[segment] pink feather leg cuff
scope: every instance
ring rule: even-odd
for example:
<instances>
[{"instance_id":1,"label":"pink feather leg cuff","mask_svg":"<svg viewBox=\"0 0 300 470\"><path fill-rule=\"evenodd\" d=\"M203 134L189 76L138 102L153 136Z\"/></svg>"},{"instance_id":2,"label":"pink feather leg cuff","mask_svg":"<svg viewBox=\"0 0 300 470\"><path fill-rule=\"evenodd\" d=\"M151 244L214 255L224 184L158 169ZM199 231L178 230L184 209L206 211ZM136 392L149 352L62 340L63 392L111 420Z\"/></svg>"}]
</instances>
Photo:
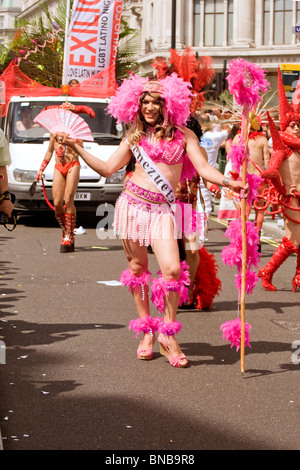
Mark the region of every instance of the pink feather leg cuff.
<instances>
[{"instance_id":1,"label":"pink feather leg cuff","mask_svg":"<svg viewBox=\"0 0 300 470\"><path fill-rule=\"evenodd\" d=\"M188 301L188 285L190 284L189 273L189 267L185 261L181 262L181 269L180 278L177 280L172 280L170 281L166 280L161 276L153 280L152 289L152 295L151 299L154 305L156 306L160 313L164 313L164 300L168 293L169 292L178 292L179 296L179 306L183 303ZM157 274L161 274L160 272Z\"/></svg>"}]
</instances>

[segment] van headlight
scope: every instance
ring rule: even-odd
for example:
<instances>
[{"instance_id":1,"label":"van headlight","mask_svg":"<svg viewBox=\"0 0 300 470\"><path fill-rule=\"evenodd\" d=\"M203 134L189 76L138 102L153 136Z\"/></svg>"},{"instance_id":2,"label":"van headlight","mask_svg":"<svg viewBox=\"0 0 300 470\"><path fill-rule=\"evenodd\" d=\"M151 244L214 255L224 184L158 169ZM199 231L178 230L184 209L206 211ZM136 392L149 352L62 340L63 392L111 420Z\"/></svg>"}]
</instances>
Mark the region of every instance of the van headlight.
<instances>
[{"instance_id":1,"label":"van headlight","mask_svg":"<svg viewBox=\"0 0 300 470\"><path fill-rule=\"evenodd\" d=\"M120 170L122 171L118 171L107 178L106 179L106 184L123 184L124 179L125 175L125 170Z\"/></svg>"},{"instance_id":2,"label":"van headlight","mask_svg":"<svg viewBox=\"0 0 300 470\"><path fill-rule=\"evenodd\" d=\"M36 178L37 172L35 171L28 170L14 169L13 172L13 174L15 181L19 182L32 183Z\"/></svg>"}]
</instances>

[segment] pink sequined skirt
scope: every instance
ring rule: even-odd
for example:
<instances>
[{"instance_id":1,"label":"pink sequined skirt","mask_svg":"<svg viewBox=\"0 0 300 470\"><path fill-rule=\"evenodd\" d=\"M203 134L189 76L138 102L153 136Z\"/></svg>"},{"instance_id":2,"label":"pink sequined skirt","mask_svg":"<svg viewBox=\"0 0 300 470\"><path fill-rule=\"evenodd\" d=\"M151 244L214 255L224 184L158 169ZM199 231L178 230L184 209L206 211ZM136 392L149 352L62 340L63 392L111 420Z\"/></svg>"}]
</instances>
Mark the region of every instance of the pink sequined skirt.
<instances>
[{"instance_id":1,"label":"pink sequined skirt","mask_svg":"<svg viewBox=\"0 0 300 470\"><path fill-rule=\"evenodd\" d=\"M172 209L167 203L155 204L140 200L124 192L119 197L116 203L115 210L113 228L114 226L114 232L121 239L130 239L136 243L138 240L140 246L147 246L152 245L155 239L176 239L176 228L175 217Z\"/></svg>"}]
</instances>

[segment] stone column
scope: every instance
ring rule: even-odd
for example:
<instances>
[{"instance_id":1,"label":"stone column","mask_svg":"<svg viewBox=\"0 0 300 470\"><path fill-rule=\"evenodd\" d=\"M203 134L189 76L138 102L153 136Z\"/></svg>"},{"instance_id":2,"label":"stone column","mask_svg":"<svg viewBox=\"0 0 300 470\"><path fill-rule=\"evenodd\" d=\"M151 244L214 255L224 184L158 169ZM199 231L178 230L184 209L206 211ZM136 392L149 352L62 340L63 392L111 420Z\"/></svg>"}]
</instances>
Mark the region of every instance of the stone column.
<instances>
[{"instance_id":1,"label":"stone column","mask_svg":"<svg viewBox=\"0 0 300 470\"><path fill-rule=\"evenodd\" d=\"M240 47L253 47L255 43L254 38L255 2L252 0L245 0L241 1L237 0L234 3L235 18L234 27L234 42L233 46Z\"/></svg>"}]
</instances>

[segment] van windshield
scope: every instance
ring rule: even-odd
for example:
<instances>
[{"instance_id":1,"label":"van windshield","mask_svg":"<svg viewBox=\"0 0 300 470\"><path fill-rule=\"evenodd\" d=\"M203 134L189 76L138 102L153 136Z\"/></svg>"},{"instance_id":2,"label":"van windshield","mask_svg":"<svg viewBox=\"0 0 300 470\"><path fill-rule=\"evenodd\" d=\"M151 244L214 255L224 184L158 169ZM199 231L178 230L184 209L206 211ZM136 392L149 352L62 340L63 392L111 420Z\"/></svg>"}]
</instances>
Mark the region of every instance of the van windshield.
<instances>
[{"instance_id":1,"label":"van windshield","mask_svg":"<svg viewBox=\"0 0 300 470\"><path fill-rule=\"evenodd\" d=\"M49 139L50 134L48 130L34 122L34 118L47 106L60 105L61 101L55 102L29 101L19 103L15 102L14 105L11 118L11 142L16 143L22 143L26 142L39 143ZM118 145L123 135L123 131L121 127L116 125L116 120L106 113L107 103L86 103L95 111L95 117L93 118L83 113L79 114L86 122L91 130L95 142L107 145ZM84 103L76 103L74 99L71 103L80 105Z\"/></svg>"}]
</instances>

